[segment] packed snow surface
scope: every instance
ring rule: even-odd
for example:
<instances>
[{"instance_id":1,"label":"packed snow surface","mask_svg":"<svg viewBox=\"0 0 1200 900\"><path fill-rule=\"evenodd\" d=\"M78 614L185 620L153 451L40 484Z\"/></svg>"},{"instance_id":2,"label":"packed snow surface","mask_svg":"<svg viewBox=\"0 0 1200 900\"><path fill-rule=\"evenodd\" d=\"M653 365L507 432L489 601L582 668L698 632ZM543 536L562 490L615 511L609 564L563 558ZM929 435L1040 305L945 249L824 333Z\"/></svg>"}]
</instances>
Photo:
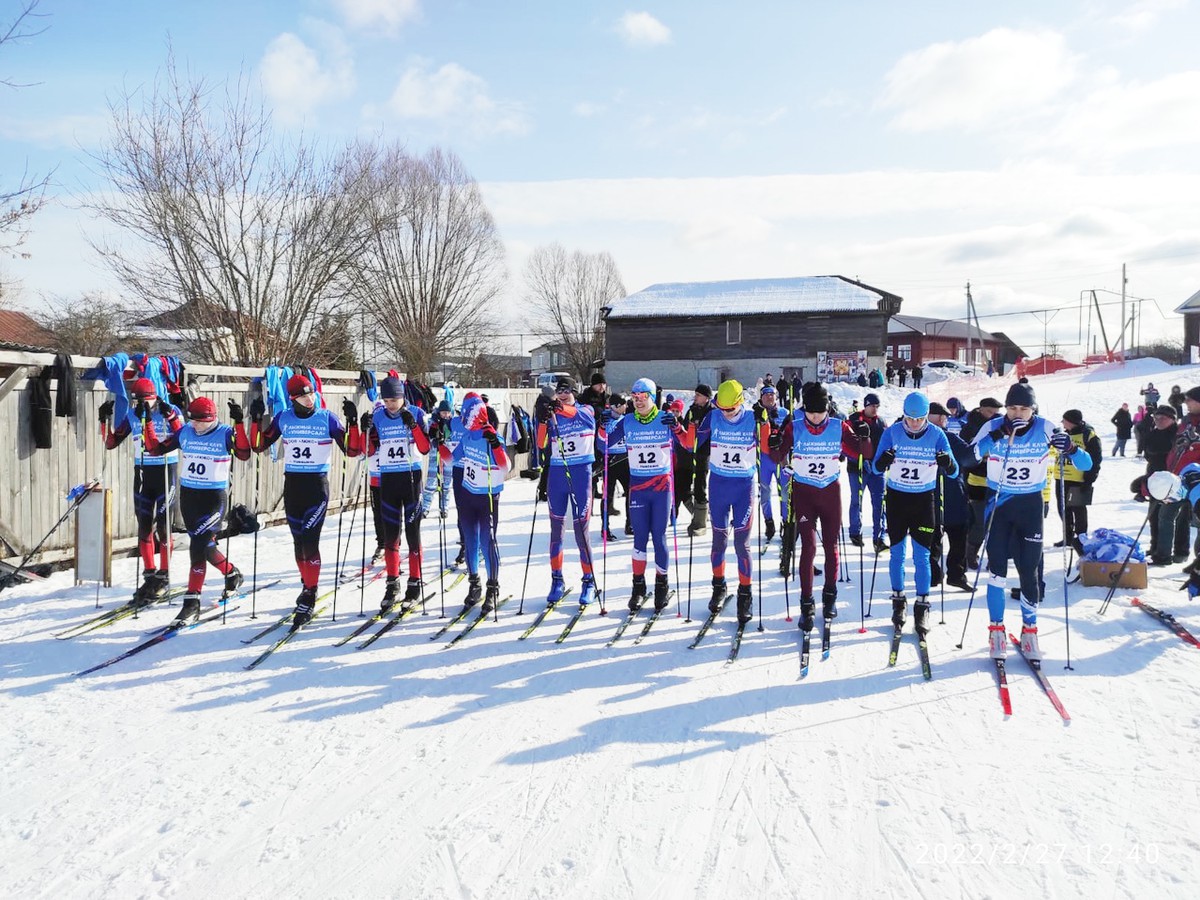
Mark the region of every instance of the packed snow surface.
<instances>
[{"instance_id":1,"label":"packed snow surface","mask_svg":"<svg viewBox=\"0 0 1200 900\"><path fill-rule=\"evenodd\" d=\"M630 538L607 546L607 617L592 607L563 645L554 644L567 616L557 611L527 641L517 641L549 587L546 509L538 508L523 616L517 616L534 506L534 484L515 479L501 499L502 595L514 594L499 616L453 648L429 638L442 623L440 598L367 650L331 646L378 606L384 582L339 588L335 621L325 614L255 671L244 670L263 645L241 642L291 607L298 588L287 531L271 528L258 539L258 578L285 580L227 615L93 675L72 674L131 647L172 615L163 607L70 641L53 635L128 596L137 576L133 559L117 563L115 587L73 586L70 572L0 593L0 893L19 898L248 897L922 897L1195 897L1200 877L1200 776L1198 772L1200 653L1129 603L1135 593L1120 589L1106 615L1097 615L1103 590L1070 585L1068 638L1058 516L1047 519L1042 645L1046 672L1073 719L1066 727L1019 656L1008 663L1014 715L1004 719L987 650L983 592L967 620L967 594L949 590L930 640L934 679L923 681L911 633L888 669L887 559L850 547L829 660L815 648L809 676L799 680L796 584L785 599L776 539L763 558L761 632L748 628L738 661L725 666L734 624L728 613L696 650L687 649L707 605L709 536L689 542L681 521L671 577L679 606L636 645L637 628L606 650L629 596ZM1112 447L1112 413L1152 379L1163 392L1200 383L1200 370L1138 365L1063 372L1034 381L1041 409L1053 420L1077 406ZM1131 455L1103 461L1091 523L1136 533L1147 508L1131 501L1127 485L1143 468ZM1154 570L1143 596L1200 634L1200 604L1188 602L1178 565ZM1004 397L1006 381L970 376L930 385L933 399ZM362 517L346 514L341 537L353 565L363 557ZM333 518L324 529L325 583L332 587L338 528ZM439 521L424 522L428 573L438 573ZM237 537L230 556L249 574L253 539ZM883 388L885 417L897 416L905 391ZM568 529L566 573L578 592L579 569ZM833 393L844 411L865 391L838 385ZM446 592L446 613L458 611L466 583ZM186 579L186 554L175 556L173 583ZM860 597L874 600L860 633ZM598 518L592 528L598 568L602 557ZM1007 624L1018 631L1020 613L1010 605ZM453 506L446 551L454 556Z\"/></svg>"}]
</instances>

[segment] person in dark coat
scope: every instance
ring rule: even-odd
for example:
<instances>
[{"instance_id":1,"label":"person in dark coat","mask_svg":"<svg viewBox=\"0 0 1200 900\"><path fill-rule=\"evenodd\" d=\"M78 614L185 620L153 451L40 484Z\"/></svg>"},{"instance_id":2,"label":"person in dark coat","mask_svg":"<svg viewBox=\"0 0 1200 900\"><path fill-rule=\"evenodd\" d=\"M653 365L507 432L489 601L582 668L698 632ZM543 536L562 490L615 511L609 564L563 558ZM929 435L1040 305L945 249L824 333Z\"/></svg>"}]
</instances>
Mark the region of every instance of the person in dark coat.
<instances>
[{"instance_id":1,"label":"person in dark coat","mask_svg":"<svg viewBox=\"0 0 1200 900\"><path fill-rule=\"evenodd\" d=\"M1147 410L1144 406L1139 406L1138 411L1133 418L1133 435L1135 439L1136 454L1137 458L1143 456L1145 438L1154 429L1153 410Z\"/></svg>"},{"instance_id":2,"label":"person in dark coat","mask_svg":"<svg viewBox=\"0 0 1200 900\"><path fill-rule=\"evenodd\" d=\"M897 370L898 385L902 388L906 386L908 371L905 365L901 364Z\"/></svg>"},{"instance_id":3,"label":"person in dark coat","mask_svg":"<svg viewBox=\"0 0 1200 900\"><path fill-rule=\"evenodd\" d=\"M1171 392L1168 397L1167 403L1175 409L1177 419L1183 417L1183 407L1185 399L1185 395L1178 384L1172 387Z\"/></svg>"},{"instance_id":4,"label":"person in dark coat","mask_svg":"<svg viewBox=\"0 0 1200 900\"><path fill-rule=\"evenodd\" d=\"M919 364L915 364L912 368L912 377L913 387L916 389L920 389L923 376L923 367Z\"/></svg>"},{"instance_id":5,"label":"person in dark coat","mask_svg":"<svg viewBox=\"0 0 1200 900\"><path fill-rule=\"evenodd\" d=\"M1061 423L1064 430L1074 444L1081 448L1091 457L1092 465L1090 469L1081 471L1069 460L1060 468L1057 464L1052 473L1055 478L1056 506L1064 523L1064 539L1056 542L1054 546L1059 547L1069 543L1082 557L1083 551L1077 536L1088 532L1088 520L1087 507L1091 504L1093 496L1093 486L1101 468L1103 453L1101 441L1094 429L1084 421L1082 413L1079 409L1068 409L1063 413Z\"/></svg>"},{"instance_id":6,"label":"person in dark coat","mask_svg":"<svg viewBox=\"0 0 1200 900\"><path fill-rule=\"evenodd\" d=\"M1124 458L1126 443L1132 435L1133 424L1128 403L1123 403L1110 420L1116 429L1116 438L1111 456L1120 455Z\"/></svg>"},{"instance_id":7,"label":"person in dark coat","mask_svg":"<svg viewBox=\"0 0 1200 900\"><path fill-rule=\"evenodd\" d=\"M963 473L964 465L975 463L972 448L956 434L947 432L952 454L959 465L959 473L953 478L944 475L938 478L940 495L937 509L940 516L940 530L948 539L948 548L943 567L941 534L936 535L935 544L939 552L931 558L933 574L932 584L941 583L943 576L946 585L971 593L972 587L967 577L967 540L971 519L971 511L966 492ZM939 403L931 402L927 420L945 431L949 417L948 410Z\"/></svg>"},{"instance_id":8,"label":"person in dark coat","mask_svg":"<svg viewBox=\"0 0 1200 900\"><path fill-rule=\"evenodd\" d=\"M1165 503L1150 497L1148 515L1151 551L1149 564L1162 566L1175 562L1186 562L1190 549L1190 509L1187 502ZM1143 450L1146 460L1146 477L1156 472L1168 470L1168 461L1178 433L1178 425L1173 407L1169 405L1160 405L1149 418L1153 419L1154 427L1143 440Z\"/></svg>"},{"instance_id":9,"label":"person in dark coat","mask_svg":"<svg viewBox=\"0 0 1200 900\"><path fill-rule=\"evenodd\" d=\"M888 362L886 365L886 380L888 384L893 384L895 377L895 369L892 363Z\"/></svg>"}]
</instances>

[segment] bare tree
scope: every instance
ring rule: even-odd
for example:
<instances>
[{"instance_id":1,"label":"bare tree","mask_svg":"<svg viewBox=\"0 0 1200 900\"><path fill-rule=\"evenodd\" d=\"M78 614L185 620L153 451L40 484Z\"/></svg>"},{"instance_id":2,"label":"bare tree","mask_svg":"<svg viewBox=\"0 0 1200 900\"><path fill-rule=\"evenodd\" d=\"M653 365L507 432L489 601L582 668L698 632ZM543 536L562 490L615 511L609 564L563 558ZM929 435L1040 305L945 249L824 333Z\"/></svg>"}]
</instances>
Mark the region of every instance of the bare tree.
<instances>
[{"instance_id":1,"label":"bare tree","mask_svg":"<svg viewBox=\"0 0 1200 900\"><path fill-rule=\"evenodd\" d=\"M323 158L308 144L289 145L273 135L269 114L241 80L220 90L179 73L170 57L165 70L147 92L135 91L109 103L114 127L110 143L91 157L112 188L90 207L133 239L133 244L95 245L131 297L159 312L177 308L197 337L191 352L199 361L256 364L298 362L314 327L339 304L347 276L368 238L361 209L364 163L357 149Z\"/></svg>"},{"instance_id":2,"label":"bare tree","mask_svg":"<svg viewBox=\"0 0 1200 900\"><path fill-rule=\"evenodd\" d=\"M393 344L406 371L419 378L434 368L436 359L449 351L459 351L488 323L494 301L505 279L503 247L476 182L453 153L435 148L422 157L412 157L395 144L376 153L364 151L363 158L371 160L371 174L365 204L369 217L369 239L359 258L353 293Z\"/></svg>"},{"instance_id":3,"label":"bare tree","mask_svg":"<svg viewBox=\"0 0 1200 900\"><path fill-rule=\"evenodd\" d=\"M545 338L563 344L570 368L578 378L586 380L593 361L604 356L604 332L601 309L615 299L624 296L626 292L614 260L608 252L590 254L579 251L569 253L560 245L556 243L535 248L525 267L526 300L531 330Z\"/></svg>"},{"instance_id":4,"label":"bare tree","mask_svg":"<svg viewBox=\"0 0 1200 900\"><path fill-rule=\"evenodd\" d=\"M74 355L103 357L112 354L126 344L130 312L120 304L109 301L97 292L85 292L77 301L59 300L55 309L36 316L36 321L54 334L59 351Z\"/></svg>"},{"instance_id":5,"label":"bare tree","mask_svg":"<svg viewBox=\"0 0 1200 900\"><path fill-rule=\"evenodd\" d=\"M11 253L23 243L27 233L27 222L44 204L50 175L39 176L31 174L26 168L15 185L0 186L0 248ZM40 0L26 0L13 20L6 26L0 24L0 47L42 33L47 26L41 26L35 21L44 15L36 12ZM12 89L29 86L5 77L0 77L0 86Z\"/></svg>"}]
</instances>

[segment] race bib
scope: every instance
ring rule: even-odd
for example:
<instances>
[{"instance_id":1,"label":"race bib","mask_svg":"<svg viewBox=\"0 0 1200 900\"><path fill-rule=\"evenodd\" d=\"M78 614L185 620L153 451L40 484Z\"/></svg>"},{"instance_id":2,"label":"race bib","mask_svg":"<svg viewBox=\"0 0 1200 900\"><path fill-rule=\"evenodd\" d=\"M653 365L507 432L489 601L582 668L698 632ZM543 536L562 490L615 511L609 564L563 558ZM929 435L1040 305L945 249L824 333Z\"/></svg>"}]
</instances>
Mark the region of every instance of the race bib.
<instances>
[{"instance_id":1,"label":"race bib","mask_svg":"<svg viewBox=\"0 0 1200 900\"><path fill-rule=\"evenodd\" d=\"M230 469L231 457L227 456L218 458L194 456L185 456L180 467L180 483L184 486L195 488L211 488L215 486L223 486L228 483Z\"/></svg>"},{"instance_id":2,"label":"race bib","mask_svg":"<svg viewBox=\"0 0 1200 900\"><path fill-rule=\"evenodd\" d=\"M333 443L331 439L322 440L309 438L293 438L284 440L285 448L285 459L287 467L299 470L315 471L328 465L331 455Z\"/></svg>"},{"instance_id":3,"label":"race bib","mask_svg":"<svg viewBox=\"0 0 1200 900\"><path fill-rule=\"evenodd\" d=\"M912 491L930 489L936 484L937 472L938 467L936 461L919 460L897 460L888 468L887 484L902 490Z\"/></svg>"},{"instance_id":4,"label":"race bib","mask_svg":"<svg viewBox=\"0 0 1200 900\"><path fill-rule=\"evenodd\" d=\"M629 451L628 459L631 472L641 474L662 474L668 470L669 462L669 448L658 446L641 446Z\"/></svg>"},{"instance_id":5,"label":"race bib","mask_svg":"<svg viewBox=\"0 0 1200 900\"><path fill-rule=\"evenodd\" d=\"M754 447L741 446L725 443L712 442L711 446L710 467L722 472L742 474L753 472L757 459L757 455Z\"/></svg>"}]
</instances>

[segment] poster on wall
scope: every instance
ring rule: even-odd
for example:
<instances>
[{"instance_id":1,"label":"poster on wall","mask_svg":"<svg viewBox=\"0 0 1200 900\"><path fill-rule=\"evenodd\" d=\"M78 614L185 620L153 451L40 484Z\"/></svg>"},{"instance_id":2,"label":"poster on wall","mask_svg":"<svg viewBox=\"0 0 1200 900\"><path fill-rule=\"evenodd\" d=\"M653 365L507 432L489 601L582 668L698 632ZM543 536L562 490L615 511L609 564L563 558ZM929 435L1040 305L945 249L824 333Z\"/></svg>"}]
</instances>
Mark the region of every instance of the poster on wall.
<instances>
[{"instance_id":1,"label":"poster on wall","mask_svg":"<svg viewBox=\"0 0 1200 900\"><path fill-rule=\"evenodd\" d=\"M822 382L856 382L860 375L866 377L868 371L867 350L855 351L817 351L817 379Z\"/></svg>"}]
</instances>

